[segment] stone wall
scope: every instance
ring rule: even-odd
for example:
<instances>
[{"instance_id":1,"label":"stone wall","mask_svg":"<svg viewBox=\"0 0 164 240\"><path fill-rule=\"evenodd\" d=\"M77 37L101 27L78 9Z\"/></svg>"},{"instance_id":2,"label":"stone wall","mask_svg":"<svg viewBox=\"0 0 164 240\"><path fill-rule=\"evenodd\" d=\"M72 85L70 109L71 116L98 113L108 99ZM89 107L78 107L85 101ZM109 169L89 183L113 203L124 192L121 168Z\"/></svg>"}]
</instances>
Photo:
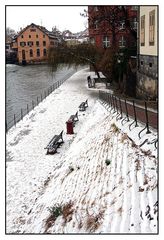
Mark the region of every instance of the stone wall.
<instances>
[{"instance_id":1,"label":"stone wall","mask_svg":"<svg viewBox=\"0 0 164 240\"><path fill-rule=\"evenodd\" d=\"M156 100L158 96L158 58L157 56L139 55L139 64L137 74L136 94L138 97L143 99Z\"/></svg>"}]
</instances>

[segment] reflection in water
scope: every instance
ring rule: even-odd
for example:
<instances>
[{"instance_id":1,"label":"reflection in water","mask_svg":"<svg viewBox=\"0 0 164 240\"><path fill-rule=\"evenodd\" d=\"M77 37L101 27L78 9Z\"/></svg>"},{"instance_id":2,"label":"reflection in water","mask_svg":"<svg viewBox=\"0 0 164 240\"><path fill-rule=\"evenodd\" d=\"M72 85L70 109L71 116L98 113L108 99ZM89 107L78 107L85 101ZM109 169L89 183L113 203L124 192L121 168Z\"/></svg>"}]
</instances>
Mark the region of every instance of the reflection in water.
<instances>
[{"instance_id":1,"label":"reflection in water","mask_svg":"<svg viewBox=\"0 0 164 240\"><path fill-rule=\"evenodd\" d=\"M66 66L62 66L56 73L52 72L51 68L47 65L36 65L22 66L7 64L6 67L6 117L7 123L13 120L14 114L20 114L21 108L26 110L27 104L31 104L32 100L36 102L37 96L39 96L57 81L61 80L65 80L69 78L73 74L78 70L71 68L67 68Z\"/></svg>"}]
</instances>

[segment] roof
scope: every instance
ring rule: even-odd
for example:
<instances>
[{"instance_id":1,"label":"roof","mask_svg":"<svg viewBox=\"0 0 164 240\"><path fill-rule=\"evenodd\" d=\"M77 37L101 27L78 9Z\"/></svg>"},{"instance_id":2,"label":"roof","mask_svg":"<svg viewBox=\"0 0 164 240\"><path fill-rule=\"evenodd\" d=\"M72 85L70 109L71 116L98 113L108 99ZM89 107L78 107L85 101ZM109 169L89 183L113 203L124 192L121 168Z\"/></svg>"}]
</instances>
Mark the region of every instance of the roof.
<instances>
[{"instance_id":1,"label":"roof","mask_svg":"<svg viewBox=\"0 0 164 240\"><path fill-rule=\"evenodd\" d=\"M33 26L37 28L45 34L49 36L48 37L52 38L56 38L56 37L53 32L48 31L45 27L37 25L33 23L31 23L31 24L27 26L18 33L15 37L16 38L22 34L24 32L31 26Z\"/></svg>"}]
</instances>

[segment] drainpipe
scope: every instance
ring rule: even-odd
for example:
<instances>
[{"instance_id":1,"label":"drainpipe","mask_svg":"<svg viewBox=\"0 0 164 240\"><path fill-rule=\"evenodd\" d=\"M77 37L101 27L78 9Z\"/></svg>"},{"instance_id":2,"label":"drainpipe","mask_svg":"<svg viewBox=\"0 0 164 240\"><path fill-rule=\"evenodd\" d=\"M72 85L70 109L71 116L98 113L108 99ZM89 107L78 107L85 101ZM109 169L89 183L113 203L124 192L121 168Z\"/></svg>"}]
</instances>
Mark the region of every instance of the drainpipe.
<instances>
[{"instance_id":1,"label":"drainpipe","mask_svg":"<svg viewBox=\"0 0 164 240\"><path fill-rule=\"evenodd\" d=\"M137 68L139 71L139 62L140 48L140 6L138 6L137 16L138 20L137 29Z\"/></svg>"}]
</instances>

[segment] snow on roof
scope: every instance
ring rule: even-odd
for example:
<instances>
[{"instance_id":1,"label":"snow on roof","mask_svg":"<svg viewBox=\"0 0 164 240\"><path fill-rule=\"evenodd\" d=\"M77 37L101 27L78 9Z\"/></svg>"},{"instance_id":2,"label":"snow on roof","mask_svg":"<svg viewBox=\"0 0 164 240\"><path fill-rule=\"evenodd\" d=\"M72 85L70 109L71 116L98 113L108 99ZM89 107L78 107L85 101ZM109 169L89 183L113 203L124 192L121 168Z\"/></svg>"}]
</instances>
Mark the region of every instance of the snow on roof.
<instances>
[{"instance_id":1,"label":"snow on roof","mask_svg":"<svg viewBox=\"0 0 164 240\"><path fill-rule=\"evenodd\" d=\"M157 199L157 150L153 144L145 144L141 147L138 147L148 136L144 132L140 141L136 133L143 128L143 124L129 132L128 123L122 125L97 99L97 92L87 88L87 76L94 74L85 69L76 73L42 102L21 121L14 127L10 129L7 135L7 173L6 187L7 233L157 233ZM75 135L66 135L66 122L70 116L76 112L80 103L88 99L89 106L85 112L78 112L79 119L74 128ZM54 155L46 155L45 147L53 136L61 132L64 129L64 144L58 149L58 153ZM54 218L50 215L53 208L62 207L62 214ZM150 141L158 135L154 129L149 136Z\"/></svg>"}]
</instances>

